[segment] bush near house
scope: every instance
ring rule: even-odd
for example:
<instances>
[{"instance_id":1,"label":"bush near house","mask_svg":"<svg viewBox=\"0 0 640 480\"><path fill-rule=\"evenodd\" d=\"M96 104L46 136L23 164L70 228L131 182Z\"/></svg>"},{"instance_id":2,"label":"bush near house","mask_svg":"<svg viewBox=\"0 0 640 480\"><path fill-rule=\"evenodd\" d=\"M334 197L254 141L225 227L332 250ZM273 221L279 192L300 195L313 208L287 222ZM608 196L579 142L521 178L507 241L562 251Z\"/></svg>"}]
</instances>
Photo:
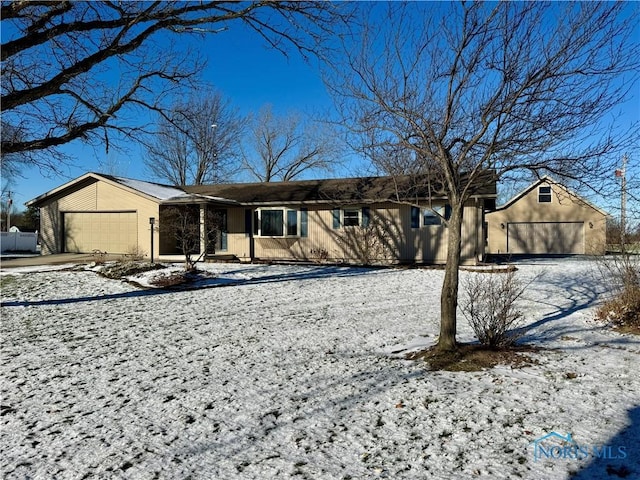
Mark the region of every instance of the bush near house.
<instances>
[{"instance_id":1,"label":"bush near house","mask_svg":"<svg viewBox=\"0 0 640 480\"><path fill-rule=\"evenodd\" d=\"M602 260L598 265L600 273L605 283L612 286L612 297L599 308L596 315L598 319L612 324L617 328L627 333L640 334L640 256L628 253L612 256Z\"/></svg>"},{"instance_id":2,"label":"bush near house","mask_svg":"<svg viewBox=\"0 0 640 480\"><path fill-rule=\"evenodd\" d=\"M463 290L466 295L461 303L461 311L469 323L481 344L492 348L507 347L514 345L524 332L522 326L525 319L524 314L518 308L517 304L524 291L525 287L516 276L514 269L502 274L475 274L469 277L463 284Z\"/></svg>"},{"instance_id":3,"label":"bush near house","mask_svg":"<svg viewBox=\"0 0 640 480\"><path fill-rule=\"evenodd\" d=\"M625 333L634 333L640 335L640 288L636 287L625 291L615 298L604 303L599 309L597 315L598 319L609 322Z\"/></svg>"}]
</instances>

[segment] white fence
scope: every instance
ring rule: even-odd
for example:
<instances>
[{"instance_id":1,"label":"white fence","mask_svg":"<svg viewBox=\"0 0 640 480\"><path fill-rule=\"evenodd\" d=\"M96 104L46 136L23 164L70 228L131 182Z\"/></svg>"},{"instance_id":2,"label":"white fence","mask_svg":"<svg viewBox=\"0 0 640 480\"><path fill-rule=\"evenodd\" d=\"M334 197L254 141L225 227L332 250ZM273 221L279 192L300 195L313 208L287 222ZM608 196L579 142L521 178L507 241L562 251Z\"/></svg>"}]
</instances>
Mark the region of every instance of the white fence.
<instances>
[{"instance_id":1,"label":"white fence","mask_svg":"<svg viewBox=\"0 0 640 480\"><path fill-rule=\"evenodd\" d=\"M1 232L0 245L0 251L4 252L9 251L20 251L37 252L37 243L38 233L9 232Z\"/></svg>"}]
</instances>

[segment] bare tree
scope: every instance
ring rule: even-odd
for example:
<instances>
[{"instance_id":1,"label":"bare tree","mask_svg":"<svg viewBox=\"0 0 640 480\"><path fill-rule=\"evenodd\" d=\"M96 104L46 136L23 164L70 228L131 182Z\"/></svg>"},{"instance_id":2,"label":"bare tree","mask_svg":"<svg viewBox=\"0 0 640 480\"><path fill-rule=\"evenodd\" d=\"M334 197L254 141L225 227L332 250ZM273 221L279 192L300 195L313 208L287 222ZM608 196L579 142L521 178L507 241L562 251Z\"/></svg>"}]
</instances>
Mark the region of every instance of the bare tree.
<instances>
[{"instance_id":1,"label":"bare tree","mask_svg":"<svg viewBox=\"0 0 640 480\"><path fill-rule=\"evenodd\" d=\"M524 314L518 307L518 302L529 284L524 284L516 275L516 270L498 274L492 273L472 273L463 284L465 296L461 306L461 311L476 335L481 344L493 348L513 345L526 333L526 329L522 328L525 320Z\"/></svg>"},{"instance_id":2,"label":"bare tree","mask_svg":"<svg viewBox=\"0 0 640 480\"><path fill-rule=\"evenodd\" d=\"M1 145L3 169L16 168L23 164L34 164L55 170L67 158L60 147L74 140L103 145L108 149L113 137L125 136L135 139L144 126L145 110L164 112L171 95L191 90L203 65L196 53L170 43L180 35L184 41L186 35L202 39L207 35L224 31L231 22L241 23L259 33L270 46L286 53L290 46L305 55L314 52L317 44L342 18L342 6L328 2L248 2L222 1L177 2L161 1L150 2L72 1L30 2L2 1L1 11L3 39L1 47L2 71L2 107L3 111Z\"/></svg>"},{"instance_id":3,"label":"bare tree","mask_svg":"<svg viewBox=\"0 0 640 480\"><path fill-rule=\"evenodd\" d=\"M239 147L245 121L231 105L218 91L191 99L184 103L175 105L169 114L160 117L159 127L146 144L147 153L145 164L152 175L173 185L200 185L220 182L228 178L235 159L239 159Z\"/></svg>"},{"instance_id":4,"label":"bare tree","mask_svg":"<svg viewBox=\"0 0 640 480\"><path fill-rule=\"evenodd\" d=\"M311 171L329 171L336 160L339 149L335 136L330 131L328 126L303 120L300 114L291 112L281 118L273 114L271 105L265 105L253 120L250 130L248 142L249 149L243 149L243 161L245 169L260 182L281 181L289 181Z\"/></svg>"},{"instance_id":5,"label":"bare tree","mask_svg":"<svg viewBox=\"0 0 640 480\"><path fill-rule=\"evenodd\" d=\"M551 4L536 2L435 4L414 3L384 5L385 11L354 25L365 25L351 37L344 40L343 59L337 58L327 76L345 120L354 119L353 133L360 137L362 151L391 173L397 173L398 165L391 153L402 152L405 173L421 172L433 188L433 193L447 196L451 209L448 226L448 253L441 298L439 350L456 349L457 314L463 207L477 188L502 177L523 172L550 173L559 178L571 178L597 190L599 176L612 174L611 162L638 132L638 125L619 127L602 121L628 96L629 89L637 85L639 66L638 39L632 35L638 24L637 8L624 3L595 2Z\"/></svg>"}]
</instances>

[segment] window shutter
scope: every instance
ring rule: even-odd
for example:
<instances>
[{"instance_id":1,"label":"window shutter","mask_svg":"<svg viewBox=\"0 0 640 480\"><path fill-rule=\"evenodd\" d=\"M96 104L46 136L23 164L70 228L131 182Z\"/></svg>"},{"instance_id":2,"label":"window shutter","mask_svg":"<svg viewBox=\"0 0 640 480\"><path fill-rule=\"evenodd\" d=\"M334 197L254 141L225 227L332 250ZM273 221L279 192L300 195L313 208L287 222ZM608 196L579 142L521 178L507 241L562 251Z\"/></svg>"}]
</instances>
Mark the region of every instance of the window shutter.
<instances>
[{"instance_id":1,"label":"window shutter","mask_svg":"<svg viewBox=\"0 0 640 480\"><path fill-rule=\"evenodd\" d=\"M333 209L332 213L333 217L333 229L339 229L341 225L340 218L340 208L335 208L337 209Z\"/></svg>"},{"instance_id":2,"label":"window shutter","mask_svg":"<svg viewBox=\"0 0 640 480\"><path fill-rule=\"evenodd\" d=\"M363 207L362 210L362 227L368 227L370 222L370 208L368 207Z\"/></svg>"},{"instance_id":3,"label":"window shutter","mask_svg":"<svg viewBox=\"0 0 640 480\"><path fill-rule=\"evenodd\" d=\"M411 228L419 228L420 226L420 210L417 206L412 206L411 209Z\"/></svg>"},{"instance_id":4,"label":"window shutter","mask_svg":"<svg viewBox=\"0 0 640 480\"><path fill-rule=\"evenodd\" d=\"M286 221L287 225L286 230L286 236L296 236L299 234L298 225L298 212L295 210L286 210Z\"/></svg>"},{"instance_id":5,"label":"window shutter","mask_svg":"<svg viewBox=\"0 0 640 480\"><path fill-rule=\"evenodd\" d=\"M449 220L451 216L452 210L451 206L450 204L446 204L445 207L445 212L444 216L446 220Z\"/></svg>"},{"instance_id":6,"label":"window shutter","mask_svg":"<svg viewBox=\"0 0 640 480\"><path fill-rule=\"evenodd\" d=\"M220 234L220 250L226 251L228 246L228 239L227 241L228 233L228 227L227 225L228 219L226 210L222 210L220 213L221 217Z\"/></svg>"},{"instance_id":7,"label":"window shutter","mask_svg":"<svg viewBox=\"0 0 640 480\"><path fill-rule=\"evenodd\" d=\"M253 232L254 236L259 234L259 230L260 220L259 213L256 209L253 214Z\"/></svg>"},{"instance_id":8,"label":"window shutter","mask_svg":"<svg viewBox=\"0 0 640 480\"><path fill-rule=\"evenodd\" d=\"M250 209L245 209L245 237L250 237L252 233L252 210Z\"/></svg>"},{"instance_id":9,"label":"window shutter","mask_svg":"<svg viewBox=\"0 0 640 480\"><path fill-rule=\"evenodd\" d=\"M308 235L308 209L306 208L301 208L300 211L300 236L303 237L307 237Z\"/></svg>"}]
</instances>

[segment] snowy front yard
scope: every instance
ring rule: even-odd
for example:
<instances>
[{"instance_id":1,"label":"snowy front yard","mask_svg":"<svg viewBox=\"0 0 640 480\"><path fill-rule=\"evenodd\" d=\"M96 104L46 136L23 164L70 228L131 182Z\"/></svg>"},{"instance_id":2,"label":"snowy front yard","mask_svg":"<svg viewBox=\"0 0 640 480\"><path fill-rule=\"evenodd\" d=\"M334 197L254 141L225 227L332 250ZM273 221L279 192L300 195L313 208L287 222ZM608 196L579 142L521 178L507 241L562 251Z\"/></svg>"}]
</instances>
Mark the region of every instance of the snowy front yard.
<instances>
[{"instance_id":1,"label":"snowy front yard","mask_svg":"<svg viewBox=\"0 0 640 480\"><path fill-rule=\"evenodd\" d=\"M191 291L144 290L85 271L32 272L18 269L2 271L0 475L9 479L152 478L175 479L346 479L509 478L542 479L640 478L640 338L607 330L591 319L602 288L589 261L559 260L518 264L520 278L531 279L542 273L526 291L523 307L532 329L524 340L545 348L533 356L540 364L519 369L502 366L476 373L430 372L422 362L405 361L390 353L435 342L438 334L440 270L390 270L330 267L210 265L223 287ZM583 450L569 450L537 440L551 432L567 435ZM473 341L471 330L461 317L459 340Z\"/></svg>"}]
</instances>

